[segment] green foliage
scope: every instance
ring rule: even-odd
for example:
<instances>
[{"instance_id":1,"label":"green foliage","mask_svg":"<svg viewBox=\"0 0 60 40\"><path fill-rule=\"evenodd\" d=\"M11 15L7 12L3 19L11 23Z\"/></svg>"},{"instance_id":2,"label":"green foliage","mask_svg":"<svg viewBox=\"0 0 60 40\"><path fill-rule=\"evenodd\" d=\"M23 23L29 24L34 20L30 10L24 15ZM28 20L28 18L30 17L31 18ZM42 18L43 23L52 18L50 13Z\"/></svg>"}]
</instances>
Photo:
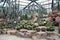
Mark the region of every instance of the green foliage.
<instances>
[{"instance_id":1,"label":"green foliage","mask_svg":"<svg viewBox=\"0 0 60 40\"><path fill-rule=\"evenodd\" d=\"M29 19L27 14L22 14L24 15L21 15L22 20L28 20Z\"/></svg>"},{"instance_id":2,"label":"green foliage","mask_svg":"<svg viewBox=\"0 0 60 40\"><path fill-rule=\"evenodd\" d=\"M47 21L46 24L47 28L48 26L47 31L54 31L55 29L54 30L54 26L53 22L49 21Z\"/></svg>"},{"instance_id":3,"label":"green foliage","mask_svg":"<svg viewBox=\"0 0 60 40\"><path fill-rule=\"evenodd\" d=\"M54 25L53 22L49 21L46 21L46 26L48 27L52 27Z\"/></svg>"},{"instance_id":4,"label":"green foliage","mask_svg":"<svg viewBox=\"0 0 60 40\"><path fill-rule=\"evenodd\" d=\"M37 28L33 28L35 29L33 30L40 31L40 28L36 27Z\"/></svg>"},{"instance_id":5,"label":"green foliage","mask_svg":"<svg viewBox=\"0 0 60 40\"><path fill-rule=\"evenodd\" d=\"M16 27L16 29L23 29L21 28L25 29L32 30L34 26L34 23L30 20L23 20L19 23L18 24Z\"/></svg>"},{"instance_id":6,"label":"green foliage","mask_svg":"<svg viewBox=\"0 0 60 40\"><path fill-rule=\"evenodd\" d=\"M40 30L45 32L46 30L46 28L40 28L42 29Z\"/></svg>"},{"instance_id":7,"label":"green foliage","mask_svg":"<svg viewBox=\"0 0 60 40\"><path fill-rule=\"evenodd\" d=\"M48 26L47 31L55 31L54 27L49 27Z\"/></svg>"},{"instance_id":8,"label":"green foliage","mask_svg":"<svg viewBox=\"0 0 60 40\"><path fill-rule=\"evenodd\" d=\"M0 29L5 29L3 28L8 29L13 28L11 24L2 24L4 25L0 25Z\"/></svg>"},{"instance_id":9,"label":"green foliage","mask_svg":"<svg viewBox=\"0 0 60 40\"><path fill-rule=\"evenodd\" d=\"M58 29L58 33L60 34L60 26Z\"/></svg>"}]
</instances>

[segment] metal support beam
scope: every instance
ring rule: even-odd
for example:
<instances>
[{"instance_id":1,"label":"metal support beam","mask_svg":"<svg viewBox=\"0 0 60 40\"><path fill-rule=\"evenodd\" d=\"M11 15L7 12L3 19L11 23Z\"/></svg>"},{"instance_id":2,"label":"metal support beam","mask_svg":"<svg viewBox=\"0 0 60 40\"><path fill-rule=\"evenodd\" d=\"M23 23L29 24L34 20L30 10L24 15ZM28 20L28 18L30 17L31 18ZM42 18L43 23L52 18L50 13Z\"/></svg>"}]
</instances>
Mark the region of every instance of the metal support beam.
<instances>
[{"instance_id":1,"label":"metal support beam","mask_svg":"<svg viewBox=\"0 0 60 40\"><path fill-rule=\"evenodd\" d=\"M3 7L5 5L6 1L4 0L4 2Z\"/></svg>"},{"instance_id":2,"label":"metal support beam","mask_svg":"<svg viewBox=\"0 0 60 40\"><path fill-rule=\"evenodd\" d=\"M23 8L23 10L29 6L32 2L30 2L27 6Z\"/></svg>"},{"instance_id":3,"label":"metal support beam","mask_svg":"<svg viewBox=\"0 0 60 40\"><path fill-rule=\"evenodd\" d=\"M33 4L28 7L30 8ZM34 6L39 7L37 5Z\"/></svg>"},{"instance_id":4,"label":"metal support beam","mask_svg":"<svg viewBox=\"0 0 60 40\"><path fill-rule=\"evenodd\" d=\"M37 5L43 9L43 7L39 4L36 2L35 2ZM24 9L28 7L31 3L32 3L34 2L30 2L27 6L22 9Z\"/></svg>"},{"instance_id":5,"label":"metal support beam","mask_svg":"<svg viewBox=\"0 0 60 40\"><path fill-rule=\"evenodd\" d=\"M40 7L42 8L40 9L43 9L42 5L41 5L36 2L35 3Z\"/></svg>"}]
</instances>

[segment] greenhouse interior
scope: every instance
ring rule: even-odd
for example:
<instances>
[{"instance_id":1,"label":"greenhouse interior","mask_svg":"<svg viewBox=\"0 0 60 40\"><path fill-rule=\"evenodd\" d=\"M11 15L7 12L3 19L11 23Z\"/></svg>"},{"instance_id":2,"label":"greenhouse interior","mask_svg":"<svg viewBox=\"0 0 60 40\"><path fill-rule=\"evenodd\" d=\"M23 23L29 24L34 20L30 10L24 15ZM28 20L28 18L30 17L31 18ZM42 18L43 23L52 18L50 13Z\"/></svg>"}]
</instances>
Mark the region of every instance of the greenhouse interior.
<instances>
[{"instance_id":1,"label":"greenhouse interior","mask_svg":"<svg viewBox=\"0 0 60 40\"><path fill-rule=\"evenodd\" d=\"M60 0L0 0L0 40L60 40Z\"/></svg>"}]
</instances>

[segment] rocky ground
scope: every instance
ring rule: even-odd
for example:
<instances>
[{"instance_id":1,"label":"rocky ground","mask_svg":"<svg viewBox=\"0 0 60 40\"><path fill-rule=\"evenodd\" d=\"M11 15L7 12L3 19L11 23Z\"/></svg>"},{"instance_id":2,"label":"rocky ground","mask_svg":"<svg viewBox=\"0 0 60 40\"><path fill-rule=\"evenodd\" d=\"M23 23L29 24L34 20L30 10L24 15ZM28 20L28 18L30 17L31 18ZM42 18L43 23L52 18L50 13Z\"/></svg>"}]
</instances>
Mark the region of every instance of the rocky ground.
<instances>
[{"instance_id":1,"label":"rocky ground","mask_svg":"<svg viewBox=\"0 0 60 40\"><path fill-rule=\"evenodd\" d=\"M14 36L14 35L6 35L6 34L5 35L0 35L0 40L34 40L30 38L22 38L22 37ZM60 40L60 38L56 36L53 37L51 37L52 39L48 39L48 40ZM42 39L37 39L37 40L42 40ZM43 40L44 40L44 39Z\"/></svg>"},{"instance_id":2,"label":"rocky ground","mask_svg":"<svg viewBox=\"0 0 60 40\"><path fill-rule=\"evenodd\" d=\"M33 39L28 38L16 37L18 36L10 35L0 35L0 40L31 40Z\"/></svg>"},{"instance_id":3,"label":"rocky ground","mask_svg":"<svg viewBox=\"0 0 60 40\"><path fill-rule=\"evenodd\" d=\"M40 39L43 36L40 36L40 34L45 33L45 32L39 32L38 34L39 34L39 35L36 36L36 35L35 36L32 36L32 38L25 38L20 36L19 34L18 35L2 34L0 35L0 40L60 40L60 38L58 34L58 29L57 28L55 28L56 29L54 33L55 33L55 35L51 35L47 37L46 36L44 36L45 39ZM46 35L46 34L43 34ZM39 39L38 39L39 38Z\"/></svg>"}]
</instances>

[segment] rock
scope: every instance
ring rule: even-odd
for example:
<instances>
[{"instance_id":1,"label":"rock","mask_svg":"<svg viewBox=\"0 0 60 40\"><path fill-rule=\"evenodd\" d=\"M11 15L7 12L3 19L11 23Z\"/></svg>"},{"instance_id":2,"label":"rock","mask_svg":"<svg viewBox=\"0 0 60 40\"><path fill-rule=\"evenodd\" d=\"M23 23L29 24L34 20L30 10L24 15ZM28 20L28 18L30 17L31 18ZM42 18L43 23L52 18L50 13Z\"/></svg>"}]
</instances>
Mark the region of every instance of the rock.
<instances>
[{"instance_id":1,"label":"rock","mask_svg":"<svg viewBox=\"0 0 60 40\"><path fill-rule=\"evenodd\" d=\"M2 34L7 34L7 31L4 31L3 29Z\"/></svg>"},{"instance_id":2,"label":"rock","mask_svg":"<svg viewBox=\"0 0 60 40\"><path fill-rule=\"evenodd\" d=\"M6 21L6 19L0 18L0 25L4 24Z\"/></svg>"},{"instance_id":3,"label":"rock","mask_svg":"<svg viewBox=\"0 0 60 40\"><path fill-rule=\"evenodd\" d=\"M56 14L58 14L59 17L60 15L60 11Z\"/></svg>"},{"instance_id":4,"label":"rock","mask_svg":"<svg viewBox=\"0 0 60 40\"><path fill-rule=\"evenodd\" d=\"M47 40L56 40L51 37L47 37Z\"/></svg>"},{"instance_id":5,"label":"rock","mask_svg":"<svg viewBox=\"0 0 60 40\"><path fill-rule=\"evenodd\" d=\"M21 29L20 32L27 32L27 29Z\"/></svg>"},{"instance_id":6,"label":"rock","mask_svg":"<svg viewBox=\"0 0 60 40\"><path fill-rule=\"evenodd\" d=\"M0 29L0 34L6 34L7 32L8 31L4 29Z\"/></svg>"},{"instance_id":7,"label":"rock","mask_svg":"<svg viewBox=\"0 0 60 40\"><path fill-rule=\"evenodd\" d=\"M18 31L18 36L26 37L25 34L26 36L27 29L20 29L19 33Z\"/></svg>"},{"instance_id":8,"label":"rock","mask_svg":"<svg viewBox=\"0 0 60 40\"><path fill-rule=\"evenodd\" d=\"M0 40L33 40L30 38L19 37L14 35L10 35L4 34L5 35L0 35Z\"/></svg>"},{"instance_id":9,"label":"rock","mask_svg":"<svg viewBox=\"0 0 60 40\"><path fill-rule=\"evenodd\" d=\"M33 35L32 40L48 40L46 39L41 39L36 36L34 36Z\"/></svg>"},{"instance_id":10,"label":"rock","mask_svg":"<svg viewBox=\"0 0 60 40\"><path fill-rule=\"evenodd\" d=\"M33 34L37 32L34 30L30 30L26 31Z\"/></svg>"},{"instance_id":11,"label":"rock","mask_svg":"<svg viewBox=\"0 0 60 40\"><path fill-rule=\"evenodd\" d=\"M33 24L36 26L39 26L39 24L37 23Z\"/></svg>"},{"instance_id":12,"label":"rock","mask_svg":"<svg viewBox=\"0 0 60 40\"><path fill-rule=\"evenodd\" d=\"M40 40L36 37L38 36L32 36L32 39L35 40Z\"/></svg>"},{"instance_id":13,"label":"rock","mask_svg":"<svg viewBox=\"0 0 60 40\"><path fill-rule=\"evenodd\" d=\"M45 39L47 37L47 33L45 32L37 32L36 34L37 38L41 39Z\"/></svg>"},{"instance_id":14,"label":"rock","mask_svg":"<svg viewBox=\"0 0 60 40\"><path fill-rule=\"evenodd\" d=\"M31 38L32 37L32 33L27 32L25 35L27 37Z\"/></svg>"},{"instance_id":15,"label":"rock","mask_svg":"<svg viewBox=\"0 0 60 40\"><path fill-rule=\"evenodd\" d=\"M48 28L45 26L39 26L41 27L37 27L41 29L42 28Z\"/></svg>"},{"instance_id":16,"label":"rock","mask_svg":"<svg viewBox=\"0 0 60 40\"><path fill-rule=\"evenodd\" d=\"M2 33L3 31L3 34L7 34L7 29L3 29Z\"/></svg>"},{"instance_id":17,"label":"rock","mask_svg":"<svg viewBox=\"0 0 60 40\"><path fill-rule=\"evenodd\" d=\"M15 35L17 32L17 30L9 30L8 29L7 34Z\"/></svg>"},{"instance_id":18,"label":"rock","mask_svg":"<svg viewBox=\"0 0 60 40\"><path fill-rule=\"evenodd\" d=\"M47 20L49 21L52 21L52 18L50 17L49 16Z\"/></svg>"},{"instance_id":19,"label":"rock","mask_svg":"<svg viewBox=\"0 0 60 40\"><path fill-rule=\"evenodd\" d=\"M18 36L25 37L25 33L19 32L18 32L17 36L18 34Z\"/></svg>"},{"instance_id":20,"label":"rock","mask_svg":"<svg viewBox=\"0 0 60 40\"><path fill-rule=\"evenodd\" d=\"M53 32L47 32L47 36L55 35L55 33Z\"/></svg>"},{"instance_id":21,"label":"rock","mask_svg":"<svg viewBox=\"0 0 60 40\"><path fill-rule=\"evenodd\" d=\"M54 19L56 19L56 22L60 23L60 17L58 16Z\"/></svg>"},{"instance_id":22,"label":"rock","mask_svg":"<svg viewBox=\"0 0 60 40\"><path fill-rule=\"evenodd\" d=\"M35 33L37 32L33 30L28 30L25 35L26 37L30 37L31 38L34 34Z\"/></svg>"}]
</instances>

